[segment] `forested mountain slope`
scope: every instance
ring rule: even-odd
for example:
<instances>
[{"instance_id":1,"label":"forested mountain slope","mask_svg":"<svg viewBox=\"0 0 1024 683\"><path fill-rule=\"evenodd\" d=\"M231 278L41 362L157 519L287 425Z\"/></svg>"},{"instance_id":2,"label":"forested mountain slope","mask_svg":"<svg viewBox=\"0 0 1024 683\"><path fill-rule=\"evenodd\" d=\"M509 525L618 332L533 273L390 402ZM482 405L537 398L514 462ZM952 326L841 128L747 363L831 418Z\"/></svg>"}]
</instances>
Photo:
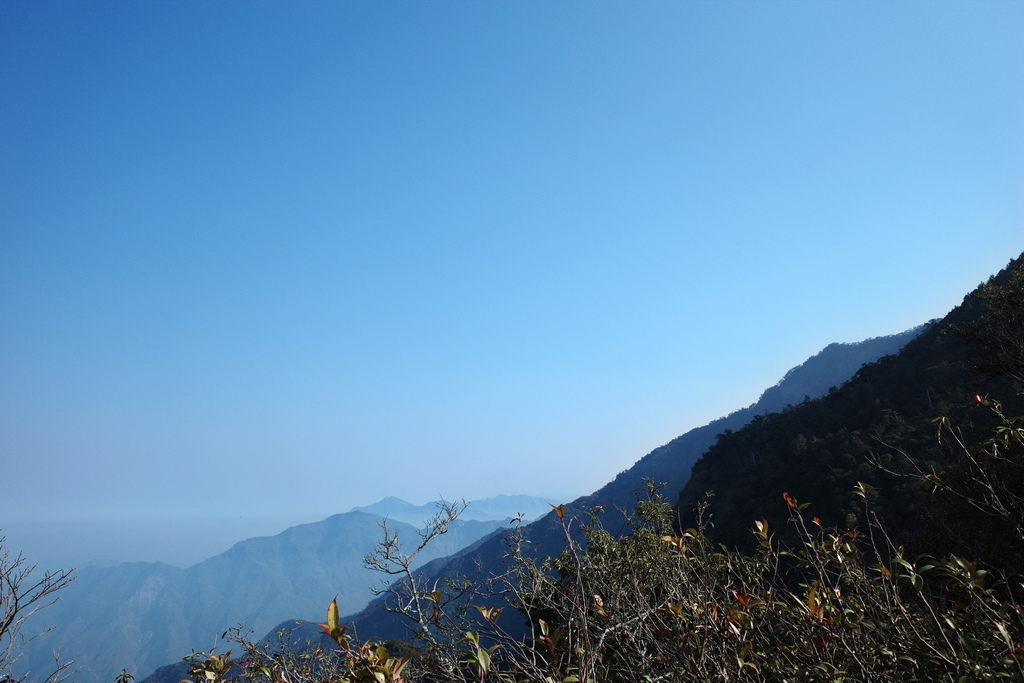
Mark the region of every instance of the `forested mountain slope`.
<instances>
[{"instance_id":1,"label":"forested mountain slope","mask_svg":"<svg viewBox=\"0 0 1024 683\"><path fill-rule=\"evenodd\" d=\"M948 333L950 326L966 326L984 311L976 290L942 320L908 343L900 353L863 368L840 390L776 414L755 418L748 426L720 438L694 466L692 476L679 496L678 506L686 524L692 521L694 505L710 491L715 537L728 544L742 547L752 542L751 530L756 519L767 518L772 528L783 528L787 512L782 495L787 492L799 501L812 503L811 510L826 525L851 526L862 524L853 490L858 481L878 488L877 510L897 537L923 551L935 551L938 546L975 557L980 549L970 547L980 519L967 523L962 510L952 520L941 497L932 496L916 477L899 476L949 464L947 446L938 442L936 418L950 418L967 440L991 427L991 416L973 397L987 395L1002 401L1009 412L1020 409L1018 387L1010 377L993 378L971 370L977 352L956 335ZM1022 264L1019 257L992 281L1004 284ZM933 522L944 517L940 533Z\"/></svg>"},{"instance_id":2,"label":"forested mountain slope","mask_svg":"<svg viewBox=\"0 0 1024 683\"><path fill-rule=\"evenodd\" d=\"M692 466L722 432L740 428L756 416L784 409L789 404L824 395L847 380L863 365L896 352L928 326L923 325L899 334L870 339L855 343L832 344L797 367L790 370L779 383L765 391L756 403L690 431L649 453L596 492L566 504L566 515L585 517L585 510L601 506L606 508L605 524L611 529L624 528L627 521L616 510L631 511L647 479L664 485L664 493L673 497L687 483ZM477 549L449 559L439 559L423 567L423 572L431 580L460 576L483 576L500 573L504 568L509 546L503 537L494 537L481 544ZM393 638L408 636L407 625L381 609L378 600L351 618L358 632ZM522 528L522 535L529 540L533 552L539 555L554 555L561 550L564 540L558 518L552 513Z\"/></svg>"}]
</instances>

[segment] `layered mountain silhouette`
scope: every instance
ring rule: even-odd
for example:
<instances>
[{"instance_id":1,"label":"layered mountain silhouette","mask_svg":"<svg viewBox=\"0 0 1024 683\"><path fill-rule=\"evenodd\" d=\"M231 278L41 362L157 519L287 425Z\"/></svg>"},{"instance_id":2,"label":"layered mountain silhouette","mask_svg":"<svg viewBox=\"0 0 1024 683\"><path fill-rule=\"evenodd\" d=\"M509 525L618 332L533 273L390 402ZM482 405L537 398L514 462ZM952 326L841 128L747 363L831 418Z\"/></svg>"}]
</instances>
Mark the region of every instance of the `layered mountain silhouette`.
<instances>
[{"instance_id":1,"label":"layered mountain silhouette","mask_svg":"<svg viewBox=\"0 0 1024 683\"><path fill-rule=\"evenodd\" d=\"M247 539L221 554L183 570L163 563L126 563L111 567L92 566L81 569L57 603L38 614L28 630L40 631L51 623L60 625L25 646L19 668L24 673L52 671L52 651L60 652L62 660L74 660L76 672L71 678L80 683L110 683L122 669L145 673L171 661L177 661L194 649L203 651L218 644L218 636L227 628L243 623L255 633L262 633L289 617L317 619L334 597L345 612L360 610L372 597L370 587L380 585L380 576L363 567L363 557L371 551L382 532L383 516L355 510L314 523L292 527L275 536ZM506 525L508 520L459 520L416 559L419 564L452 554ZM418 543L417 527L391 518L387 525L409 546Z\"/></svg>"},{"instance_id":2,"label":"layered mountain silhouette","mask_svg":"<svg viewBox=\"0 0 1024 683\"><path fill-rule=\"evenodd\" d=\"M1013 378L985 376L972 371L972 350L949 329L968 326L985 312L977 289L948 315L890 340L870 340L861 347L833 345L791 372L754 405L685 434L644 457L603 488L566 506L565 516L586 519L586 509L621 508L620 522L606 512L602 523L612 534L628 532L626 517L644 490L643 478L664 483L663 493L675 504L683 526L693 523L695 506L711 492L712 536L736 548L751 544L754 521L767 518L770 527L785 535L788 512L783 493L809 503L824 525L850 526L863 524L864 508L855 499L854 486L861 481L878 488L874 512L880 514L895 537L917 553L958 553L1003 566L1019 566L1024 560L1024 549L1010 546L1000 534L986 529L993 522L933 493L911 474L950 463L951 452L936 439L935 417L951 417L966 441L993 428L991 411L978 405L974 394L995 396L1013 415L1024 409ZM474 551L452 559L428 579L473 575L475 565L497 574L508 543L502 538L490 538ZM409 637L407 626L373 603L351 619L361 633L387 638ZM564 548L564 534L558 519L552 514L524 528L523 534L540 556L554 556ZM845 353L883 346L895 342L878 360L861 366L845 363ZM1024 254L991 281L999 286L1024 266ZM820 369L844 367L853 377L832 376L826 383Z\"/></svg>"},{"instance_id":3,"label":"layered mountain silhouette","mask_svg":"<svg viewBox=\"0 0 1024 683\"><path fill-rule=\"evenodd\" d=\"M780 382L765 391L756 403L687 433L650 453L596 492L572 502L567 507L570 514L598 505L631 509L635 503L637 491L643 488L645 478L665 483L667 491L677 491L685 485L693 464L723 431L740 428L756 416L778 411L823 395L841 385L865 364L897 351L927 327L922 326L902 333L849 344L832 344L796 368L790 370ZM433 578L499 570L507 550L504 535L499 533L482 539L452 557L436 559L422 567L423 574ZM379 604L373 603L351 619L360 635L387 638L401 638L409 635L405 625L380 609ZM548 507L549 514L535 522L524 526L521 531L537 546L539 552L558 552L562 530ZM184 665L178 664L164 667L147 679L145 683L158 683L181 680L185 672ZM317 638L319 631L315 626L291 619L274 628L295 630L298 639ZM369 508L396 516L404 513L416 515L423 513L404 503L386 500ZM326 602L318 607L323 612Z\"/></svg>"},{"instance_id":4,"label":"layered mountain silhouette","mask_svg":"<svg viewBox=\"0 0 1024 683\"><path fill-rule=\"evenodd\" d=\"M550 505L561 502L553 499L527 495L501 495L486 499L473 501L459 517L463 520L486 521L513 518L532 520L550 511ZM437 512L437 501L421 505L415 505L398 498L391 496L369 506L355 507L352 511L361 511L418 526Z\"/></svg>"},{"instance_id":5,"label":"layered mountain silhouette","mask_svg":"<svg viewBox=\"0 0 1024 683\"><path fill-rule=\"evenodd\" d=\"M222 630L244 621L257 634L304 619L321 621L324 608L336 594L343 613L355 614L365 604L378 577L362 567L362 560L379 537L384 516L404 539L415 539L416 528L405 521L421 522L435 512L431 506L414 506L398 499L386 499L376 504L288 530L277 536L245 540L227 552L184 570L153 562L85 568L59 604L45 612L45 621L61 625L34 644L25 662L34 670L45 671L51 649L75 660L80 672L74 678L85 683L109 681L126 665L141 673L179 660L193 649L210 649ZM845 392L873 371L861 367L883 358L882 364L899 362L889 357L917 337L937 336L935 322L895 335L847 344L832 344L788 373L752 405L691 431L652 451L599 490L567 505L569 515L597 506L630 511L646 479L663 483L666 494L673 497L688 484L694 463L714 445L730 442L775 414L792 415ZM429 547L421 572L436 578L498 568L507 550L499 522L472 520L473 515L513 515L528 519L549 508L548 501L528 496L508 496L474 503L452 530ZM372 604L351 618L362 636L407 637L405 626ZM550 513L521 529L542 553L558 552L561 532L556 518ZM162 670L159 680L181 673L180 666Z\"/></svg>"},{"instance_id":6,"label":"layered mountain silhouette","mask_svg":"<svg viewBox=\"0 0 1024 683\"><path fill-rule=\"evenodd\" d=\"M967 328L985 312L976 289L940 322L932 325L904 347L900 354L863 367L841 390L814 401L767 416L719 439L694 465L690 479L680 493L677 506L685 524L692 521L694 505L712 490L711 508L717 540L742 549L754 542L750 530L754 520L767 519L770 527L784 534L788 512L782 496L787 493L810 507L825 526L854 527L865 523L863 504L853 491L859 481L876 489L874 508L890 531L912 553L946 554L951 552L1003 566L1019 566L1024 557L1009 557L1011 542L988 529L989 521L969 508L933 494L913 473L941 470L952 463L955 449L937 438L936 418L949 419L965 444L994 428L992 413L974 397L991 395L1010 416L1023 410L1019 387L1011 375L975 372L979 349L951 330ZM1024 264L1022 255L991 280L994 285L1004 285Z\"/></svg>"},{"instance_id":7,"label":"layered mountain silhouette","mask_svg":"<svg viewBox=\"0 0 1024 683\"><path fill-rule=\"evenodd\" d=\"M565 508L565 515L585 518L586 511L603 507L608 511L603 523L612 531L626 531L628 517L646 488L646 480L663 485L662 492L673 499L689 480L692 466L722 434L740 429L758 417L804 405L830 393L838 393L840 387L865 365L899 352L902 347L935 323L927 323L901 333L852 343L833 343L790 371L775 385L766 390L754 404L691 430L649 453L597 491L568 503ZM429 581L466 576L500 574L509 548L504 534L498 534L481 542L477 548L448 559L435 560L423 570ZM370 634L385 639L410 637L409 626L384 609L379 599L349 619L360 634ZM538 556L558 554L564 545L564 535L558 516L551 512L540 519L521 528L520 532Z\"/></svg>"}]
</instances>

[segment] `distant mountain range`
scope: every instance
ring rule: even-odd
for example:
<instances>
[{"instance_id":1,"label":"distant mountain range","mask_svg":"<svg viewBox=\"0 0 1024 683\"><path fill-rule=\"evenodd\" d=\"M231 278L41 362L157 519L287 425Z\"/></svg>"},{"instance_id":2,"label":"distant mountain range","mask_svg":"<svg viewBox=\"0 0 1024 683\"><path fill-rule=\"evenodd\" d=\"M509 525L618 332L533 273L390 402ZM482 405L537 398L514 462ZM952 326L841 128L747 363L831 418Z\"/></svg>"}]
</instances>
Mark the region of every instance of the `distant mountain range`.
<instances>
[{"instance_id":1,"label":"distant mountain range","mask_svg":"<svg viewBox=\"0 0 1024 683\"><path fill-rule=\"evenodd\" d=\"M494 497L470 502L459 519L466 520L486 521L519 518L528 522L551 511L550 505L562 502L547 498L525 495L502 495ZM421 527L425 521L438 512L437 501L417 506L395 497L388 497L369 506L355 507L353 511L366 512Z\"/></svg>"},{"instance_id":2,"label":"distant mountain range","mask_svg":"<svg viewBox=\"0 0 1024 683\"><path fill-rule=\"evenodd\" d=\"M57 604L38 615L34 629L53 623L60 626L27 646L21 668L25 671L46 672L55 650L65 659L73 659L78 670L73 678L81 683L109 683L123 667L141 674L176 661L193 650L210 649L224 629L243 622L255 633L263 633L289 619L321 620L324 608L336 595L342 612L352 614L363 608L372 596L370 586L380 583L380 577L363 566L362 558L373 549L385 520L408 543L415 542L417 528L437 511L436 504L414 505L393 497L318 522L293 527L277 535L241 541L226 552L184 570L159 563L127 563L112 567L85 567ZM595 505L631 508L644 477L666 483L671 491L679 491L688 480L691 467L721 432L740 428L754 417L820 396L844 382L864 364L895 351L920 332L921 328L853 344L833 344L788 373L778 384L766 390L757 403L691 431L648 454L601 489L568 505L572 511ZM510 518L541 519L525 526L526 534L543 549L556 550L549 499L525 496L503 496L471 502L450 533L435 541L418 561L431 563L422 570L437 576L453 574L477 562L486 567L501 562L505 548L501 538L486 538L505 526ZM357 617L359 632L389 637L406 634L372 606Z\"/></svg>"},{"instance_id":3,"label":"distant mountain range","mask_svg":"<svg viewBox=\"0 0 1024 683\"><path fill-rule=\"evenodd\" d=\"M930 322L898 334L874 338L854 343L833 343L790 371L775 385L766 390L754 404L691 430L646 455L593 494L581 497L566 505L566 515L585 517L585 510L603 506L609 511L604 524L614 532L621 525L625 530L625 518L621 516L616 523L616 510L631 513L646 479L663 485L664 494L673 499L688 481L694 464L722 433L740 429L757 417L784 410L826 395L840 387L865 365L899 352L902 347L929 328ZM429 581L472 574L480 568L485 572L500 573L508 545L500 534L480 543L478 548L458 555L447 561L440 559L426 567ZM409 636L407 626L385 611L376 600L358 614L349 617L359 633L384 638L404 638ZM564 545L564 535L557 517L551 513L521 528L538 555L557 555Z\"/></svg>"},{"instance_id":4,"label":"distant mountain range","mask_svg":"<svg viewBox=\"0 0 1024 683\"><path fill-rule=\"evenodd\" d=\"M788 508L782 502L784 492L807 504L824 526L848 527L865 524L863 502L853 492L859 481L876 489L873 511L884 519L887 530L910 556L955 554L1003 567L1024 567L1024 551L1013 547L1017 542L994 532L991 520L971 506L945 501L908 472L942 471L951 463L950 449L937 438L936 418L946 418L957 427L958 438L969 444L990 428L991 415L978 407L974 394L996 398L1008 416L1024 412L1024 396L1010 374L975 372L980 351L950 329L968 329L985 309L976 291L939 322L930 326L905 346L899 354L862 368L843 388L820 399L766 417L715 442L693 467L690 479L679 493L677 506L685 525L692 522L692 511L708 490L716 492L711 505L716 540L741 549L754 545L751 521L765 519L781 538L788 532ZM1014 272L1024 269L1024 254L991 280L999 287L1008 284ZM1011 328L993 344L1008 351L1021 343L1020 328ZM1001 474L999 483L1012 488L1012 476Z\"/></svg>"},{"instance_id":5,"label":"distant mountain range","mask_svg":"<svg viewBox=\"0 0 1024 683\"><path fill-rule=\"evenodd\" d=\"M49 672L53 665L52 651L60 652L62 660L74 659L77 671L71 678L79 683L110 683L122 669L145 673L171 661L177 661L193 650L210 649L224 629L243 623L259 634L288 618L318 619L335 595L343 612L359 611L372 597L370 587L381 584L381 576L363 567L363 561L381 535L384 516L355 510L319 522L292 527L277 535L244 540L223 553L185 569L159 563L124 563L113 567L93 566L82 568L56 604L35 615L26 632L39 632L52 623L60 626L25 646L18 669L24 673ZM469 503L479 517L485 517L483 510L494 509L501 519L460 519L417 559L417 565L452 554L506 525L506 508L495 502ZM407 546L416 547L418 527L405 523L392 514L387 522ZM403 507L402 501L392 499L379 505ZM423 511L424 506L404 504L406 508Z\"/></svg>"},{"instance_id":6,"label":"distant mountain range","mask_svg":"<svg viewBox=\"0 0 1024 683\"><path fill-rule=\"evenodd\" d=\"M632 508L636 492L648 477L667 484L667 491L676 492L686 483L692 465L722 431L740 428L757 415L779 410L825 394L848 379L864 364L897 351L922 330L923 326L900 334L849 344L833 344L792 370L777 384L767 390L755 404L687 433L647 455L594 494L578 499L568 506L572 511L599 504ZM498 533L493 537L480 539L477 544L449 558L437 558L422 568L425 574L434 577L465 573L479 563L485 569L496 568L504 557L506 546ZM408 636L403 626L372 604L354 618L358 633L388 638ZM548 501L529 497L503 496L492 500L472 502L466 514L492 508L501 512L526 513L527 519L534 512L549 513ZM414 506L397 499L386 499L380 503L355 510L370 510L397 519L422 521L423 516L433 513L431 506ZM525 533L542 549L557 552L559 532L551 514L545 514L541 519L524 527ZM184 674L184 667L179 664L165 667L151 678L148 683L180 681ZM301 614L296 610L289 620L274 628L298 628L301 635L316 635L316 630L293 620ZM328 601L310 607L318 619Z\"/></svg>"},{"instance_id":7,"label":"distant mountain range","mask_svg":"<svg viewBox=\"0 0 1024 683\"><path fill-rule=\"evenodd\" d=\"M664 485L664 491L671 497L689 481L692 466L723 432L740 428L759 415L767 415L824 396L845 383L863 366L886 356L900 352L901 348L929 327L927 323L901 333L850 343L833 343L786 373L780 381L764 391L755 403L702 426L691 430L649 453L596 492L576 500L569 507L575 510L600 505L632 511L635 504L637 491L641 490L645 478Z\"/></svg>"}]
</instances>

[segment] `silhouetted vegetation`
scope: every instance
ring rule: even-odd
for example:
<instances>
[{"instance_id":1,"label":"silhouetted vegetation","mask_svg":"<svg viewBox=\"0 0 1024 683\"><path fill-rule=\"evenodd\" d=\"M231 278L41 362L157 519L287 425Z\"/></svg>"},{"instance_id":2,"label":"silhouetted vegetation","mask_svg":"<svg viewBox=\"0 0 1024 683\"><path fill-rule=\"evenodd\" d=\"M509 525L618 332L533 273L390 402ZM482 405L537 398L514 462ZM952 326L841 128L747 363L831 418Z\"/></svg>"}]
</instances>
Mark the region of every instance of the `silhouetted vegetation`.
<instances>
[{"instance_id":1,"label":"silhouetted vegetation","mask_svg":"<svg viewBox=\"0 0 1024 683\"><path fill-rule=\"evenodd\" d=\"M37 565L30 565L22 554L12 555L5 545L5 538L0 535L0 680L4 683L19 683L25 676L16 677L13 669L25 644L36 638L39 634L26 631L26 622L34 613L56 601L58 592L64 588L74 579L73 570L63 570L39 572ZM71 663L62 663L55 655L52 668L43 675L46 682L62 680Z\"/></svg>"}]
</instances>

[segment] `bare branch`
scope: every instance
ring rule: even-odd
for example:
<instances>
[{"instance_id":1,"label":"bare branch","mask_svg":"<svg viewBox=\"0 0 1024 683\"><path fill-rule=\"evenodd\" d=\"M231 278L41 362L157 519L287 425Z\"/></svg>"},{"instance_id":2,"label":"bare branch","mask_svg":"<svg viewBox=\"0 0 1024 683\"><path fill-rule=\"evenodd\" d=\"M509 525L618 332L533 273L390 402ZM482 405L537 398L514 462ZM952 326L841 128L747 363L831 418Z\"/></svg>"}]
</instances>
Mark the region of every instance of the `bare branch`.
<instances>
[{"instance_id":1,"label":"bare branch","mask_svg":"<svg viewBox=\"0 0 1024 683\"><path fill-rule=\"evenodd\" d=\"M28 635L24 633L25 621L39 610L54 603L60 598L53 595L73 581L72 570L45 571L41 576L34 577L38 565L28 565L20 553L13 557L5 545L7 538L0 536L0 676L9 681L19 681L12 675L12 669L19 656L19 650L41 634ZM63 678L71 662L61 664L58 660L53 673L46 679L48 683L55 683Z\"/></svg>"}]
</instances>

